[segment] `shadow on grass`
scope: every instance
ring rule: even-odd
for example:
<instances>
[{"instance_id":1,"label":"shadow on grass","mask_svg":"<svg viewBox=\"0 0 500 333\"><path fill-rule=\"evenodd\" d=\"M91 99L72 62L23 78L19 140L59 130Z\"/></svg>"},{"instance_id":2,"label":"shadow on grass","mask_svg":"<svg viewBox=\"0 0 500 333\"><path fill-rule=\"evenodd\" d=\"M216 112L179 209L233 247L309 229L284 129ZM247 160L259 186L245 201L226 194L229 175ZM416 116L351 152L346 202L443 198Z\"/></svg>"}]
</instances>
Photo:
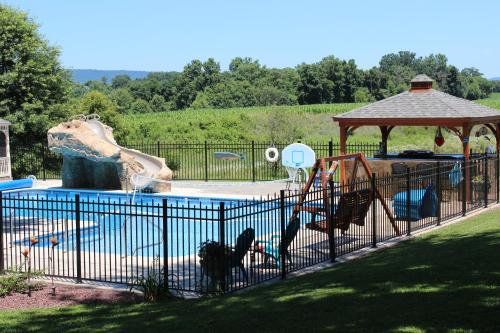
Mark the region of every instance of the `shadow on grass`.
<instances>
[{"instance_id":1,"label":"shadow on grass","mask_svg":"<svg viewBox=\"0 0 500 333\"><path fill-rule=\"evenodd\" d=\"M0 314L0 329L5 332L22 332L43 330L49 332L96 332L217 331L327 331L350 332L427 332L460 331L497 332L500 324L500 224L497 213L478 218L472 219L359 260L319 272L235 295L184 301L178 300L157 304L122 305L116 306L81 306L39 311L13 312Z\"/></svg>"}]
</instances>

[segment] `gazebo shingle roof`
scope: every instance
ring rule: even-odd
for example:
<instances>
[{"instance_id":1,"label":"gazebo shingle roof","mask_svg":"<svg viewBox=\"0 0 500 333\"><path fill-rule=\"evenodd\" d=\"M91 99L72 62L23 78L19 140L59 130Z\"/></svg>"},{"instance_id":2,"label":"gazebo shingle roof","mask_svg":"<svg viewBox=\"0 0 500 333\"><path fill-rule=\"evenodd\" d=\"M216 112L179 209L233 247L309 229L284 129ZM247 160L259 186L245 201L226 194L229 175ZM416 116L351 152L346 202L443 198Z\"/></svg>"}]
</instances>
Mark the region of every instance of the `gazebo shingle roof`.
<instances>
[{"instance_id":1,"label":"gazebo shingle roof","mask_svg":"<svg viewBox=\"0 0 500 333\"><path fill-rule=\"evenodd\" d=\"M399 94L334 117L335 121L363 119L423 119L448 119L452 120L478 118L500 117L500 111L496 109L491 108L432 89L420 92L415 92L407 91Z\"/></svg>"}]
</instances>

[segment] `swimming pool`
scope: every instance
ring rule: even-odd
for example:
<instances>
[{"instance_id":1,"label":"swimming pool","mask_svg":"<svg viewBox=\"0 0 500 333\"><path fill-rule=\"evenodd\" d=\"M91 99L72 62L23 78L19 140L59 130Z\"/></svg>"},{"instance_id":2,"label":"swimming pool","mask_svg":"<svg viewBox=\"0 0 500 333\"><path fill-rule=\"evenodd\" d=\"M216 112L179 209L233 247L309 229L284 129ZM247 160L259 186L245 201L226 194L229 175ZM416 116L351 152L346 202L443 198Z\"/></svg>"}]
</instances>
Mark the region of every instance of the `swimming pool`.
<instances>
[{"instance_id":1,"label":"swimming pool","mask_svg":"<svg viewBox=\"0 0 500 333\"><path fill-rule=\"evenodd\" d=\"M204 241L220 241L223 234L225 244L234 244L239 234L246 228L253 228L257 238L280 231L280 209L279 200L244 200L221 198L184 197L144 194L134 197L123 193L84 191L54 190L22 190L3 194L3 205L2 210L7 232L18 231L13 237L15 244L21 246L29 246L31 237L37 237L38 241L34 246L40 248L51 248L50 238L56 237L59 242L57 249L69 252L75 250L79 239L81 251L93 254L119 254L123 257L130 256L163 257L166 251L168 257L181 257L195 255ZM291 214L293 204L289 202L286 212L287 217ZM77 230L77 219L80 224L79 236Z\"/></svg>"}]
</instances>

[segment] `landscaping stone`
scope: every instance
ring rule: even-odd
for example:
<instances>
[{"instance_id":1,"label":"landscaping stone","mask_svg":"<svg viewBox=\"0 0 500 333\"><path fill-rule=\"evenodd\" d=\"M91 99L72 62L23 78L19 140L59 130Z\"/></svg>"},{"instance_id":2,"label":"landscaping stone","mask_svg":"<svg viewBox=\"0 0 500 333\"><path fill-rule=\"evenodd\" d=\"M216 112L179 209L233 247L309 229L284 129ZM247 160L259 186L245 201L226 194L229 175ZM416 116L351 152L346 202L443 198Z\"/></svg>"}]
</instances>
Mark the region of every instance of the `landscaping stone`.
<instances>
[{"instance_id":1,"label":"landscaping stone","mask_svg":"<svg viewBox=\"0 0 500 333\"><path fill-rule=\"evenodd\" d=\"M124 150L110 142L115 142L112 133L112 128L105 126L105 134L108 140L104 140L91 129L85 121L79 120L74 120L57 125L48 131L48 142L50 150L63 155L63 162L62 179L64 188L120 189L122 190L131 189L130 178L133 174L140 173L144 167L130 152L138 152L134 150ZM162 165L161 169L153 178L167 182L172 179L172 172L166 165L163 158L150 157ZM151 189L155 192L165 192L170 191L170 183L159 182Z\"/></svg>"}]
</instances>

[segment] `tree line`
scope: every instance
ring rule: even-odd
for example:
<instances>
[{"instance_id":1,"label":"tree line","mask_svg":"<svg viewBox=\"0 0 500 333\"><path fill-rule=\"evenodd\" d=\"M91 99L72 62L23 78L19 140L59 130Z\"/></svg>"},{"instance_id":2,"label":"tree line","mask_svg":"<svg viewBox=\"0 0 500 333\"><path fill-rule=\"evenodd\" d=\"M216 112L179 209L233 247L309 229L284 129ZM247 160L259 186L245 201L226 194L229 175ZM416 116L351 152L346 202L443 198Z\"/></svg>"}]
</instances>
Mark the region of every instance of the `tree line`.
<instances>
[{"instance_id":1,"label":"tree line","mask_svg":"<svg viewBox=\"0 0 500 333\"><path fill-rule=\"evenodd\" d=\"M166 72L150 73L146 78L133 80L126 75L115 76L110 83L105 79L98 81L89 81L84 84L75 84L74 91L75 97L80 98L90 91L98 91L106 95L117 107L118 112L123 114L159 112L189 108L222 108L258 106L333 103L370 102L383 99L407 90L411 79L416 75L421 73L426 74L435 80L434 87L449 94L473 100L487 97L492 92L500 89L500 83L488 80L475 68L465 68L461 70L448 63L446 55L440 54L418 57L414 52L402 51L385 55L380 60L379 65L368 70L359 69L354 60L343 60L333 56L328 56L316 63L309 64L303 63L293 68L268 68L254 59L237 57L230 62L228 70L222 71L219 63L211 58L205 61L194 60L185 66L182 72Z\"/></svg>"}]
</instances>

